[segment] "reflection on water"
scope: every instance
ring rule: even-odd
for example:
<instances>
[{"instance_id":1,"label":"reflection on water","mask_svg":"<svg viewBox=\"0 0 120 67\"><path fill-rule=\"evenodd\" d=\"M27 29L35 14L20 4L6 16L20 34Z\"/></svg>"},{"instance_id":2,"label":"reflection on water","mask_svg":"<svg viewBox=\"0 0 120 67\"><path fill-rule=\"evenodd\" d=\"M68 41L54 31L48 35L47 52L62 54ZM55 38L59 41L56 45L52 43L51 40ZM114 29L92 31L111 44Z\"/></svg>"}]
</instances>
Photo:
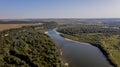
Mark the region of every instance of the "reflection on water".
<instances>
[{"instance_id":1,"label":"reflection on water","mask_svg":"<svg viewBox=\"0 0 120 67\"><path fill-rule=\"evenodd\" d=\"M76 42L67 40L62 37L61 36L57 34L55 30L50 30L49 29L48 34L58 45L59 43L59 48L62 50L63 54L63 59L64 59L69 63L69 67L111 67L111 66L108 61L107 61L105 57L99 49L89 44L85 43Z\"/></svg>"}]
</instances>

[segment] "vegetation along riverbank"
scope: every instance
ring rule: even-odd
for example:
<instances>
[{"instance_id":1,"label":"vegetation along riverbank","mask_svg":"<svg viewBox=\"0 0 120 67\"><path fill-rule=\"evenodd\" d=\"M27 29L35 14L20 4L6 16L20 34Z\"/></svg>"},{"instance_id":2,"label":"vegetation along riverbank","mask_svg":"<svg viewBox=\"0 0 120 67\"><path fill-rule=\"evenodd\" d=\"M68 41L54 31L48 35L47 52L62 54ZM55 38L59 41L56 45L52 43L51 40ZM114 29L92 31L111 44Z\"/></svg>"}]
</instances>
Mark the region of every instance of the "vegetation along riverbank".
<instances>
[{"instance_id":1,"label":"vegetation along riverbank","mask_svg":"<svg viewBox=\"0 0 120 67\"><path fill-rule=\"evenodd\" d=\"M120 47L119 49L120 45L119 47L120 41L120 29L106 28L100 27L102 26L90 25L70 25L72 26L68 25L70 26L60 27L56 30L61 33L62 33L61 36L63 36L63 37L77 41L89 43L93 45L94 46L98 47L103 53L107 58L107 59L110 63L112 65L116 67L120 67Z\"/></svg>"},{"instance_id":2,"label":"vegetation along riverbank","mask_svg":"<svg viewBox=\"0 0 120 67\"><path fill-rule=\"evenodd\" d=\"M55 43L54 42L48 35L44 34L43 29L44 28L40 25L35 25L37 26L25 26L21 28L18 28L6 30L0 32L0 47L1 45L0 50L0 67L19 67L17 66L22 67L59 67L63 66L61 61L59 55L58 49Z\"/></svg>"}]
</instances>

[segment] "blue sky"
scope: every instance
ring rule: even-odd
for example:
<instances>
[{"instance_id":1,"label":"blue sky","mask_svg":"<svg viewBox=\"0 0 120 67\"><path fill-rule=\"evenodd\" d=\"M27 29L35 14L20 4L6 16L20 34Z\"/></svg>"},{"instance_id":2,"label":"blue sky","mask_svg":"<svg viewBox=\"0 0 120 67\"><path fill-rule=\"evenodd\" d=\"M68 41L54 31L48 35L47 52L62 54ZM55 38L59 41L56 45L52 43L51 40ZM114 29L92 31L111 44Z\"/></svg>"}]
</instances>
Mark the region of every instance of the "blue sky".
<instances>
[{"instance_id":1,"label":"blue sky","mask_svg":"<svg viewBox=\"0 0 120 67\"><path fill-rule=\"evenodd\" d=\"M15 19L32 18L120 18L120 0L0 0L0 19Z\"/></svg>"}]
</instances>

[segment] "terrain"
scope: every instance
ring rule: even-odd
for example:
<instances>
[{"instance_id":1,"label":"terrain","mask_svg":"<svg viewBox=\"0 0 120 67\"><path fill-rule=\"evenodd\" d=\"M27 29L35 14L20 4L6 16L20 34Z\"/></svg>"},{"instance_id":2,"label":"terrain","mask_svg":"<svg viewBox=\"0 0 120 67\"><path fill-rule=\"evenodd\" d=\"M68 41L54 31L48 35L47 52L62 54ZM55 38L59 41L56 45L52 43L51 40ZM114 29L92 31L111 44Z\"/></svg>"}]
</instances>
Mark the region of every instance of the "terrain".
<instances>
[{"instance_id":1,"label":"terrain","mask_svg":"<svg viewBox=\"0 0 120 67\"><path fill-rule=\"evenodd\" d=\"M0 31L13 28L19 28L23 26L34 26L39 24L31 24L33 23L29 24L24 24L26 23L22 24L0 24Z\"/></svg>"},{"instance_id":2,"label":"terrain","mask_svg":"<svg viewBox=\"0 0 120 67\"><path fill-rule=\"evenodd\" d=\"M1 29L0 36L0 46L1 44L0 51L0 58L1 66L12 66L10 67L16 66L41 67L59 67L64 66L61 59L59 55L58 47L56 44L48 35L44 34L44 32L49 30L56 29L60 34L62 36L69 39L81 42L89 43L99 48L103 53L106 57L110 64L116 67L120 67L120 23L119 18L113 18L105 19L107 18L101 19L76 19L72 18L70 19L33 19L15 20L0 20L0 31ZM27 58L27 60L23 59L26 58Z\"/></svg>"},{"instance_id":3,"label":"terrain","mask_svg":"<svg viewBox=\"0 0 120 67\"><path fill-rule=\"evenodd\" d=\"M118 24L115 28L114 26L117 24L104 23L106 24L102 23L99 23L101 24L70 24L68 25L64 24L60 26L58 26L60 27L56 30L61 33L61 37L62 35L63 37L77 41L88 43L92 44L92 45L97 47L100 48L100 49L104 54L107 58L108 60L111 64L112 65L116 67L120 67L120 31L119 26Z\"/></svg>"},{"instance_id":4,"label":"terrain","mask_svg":"<svg viewBox=\"0 0 120 67\"><path fill-rule=\"evenodd\" d=\"M59 54L57 46L55 43L48 35L44 34L44 30L43 25L35 24L6 24L8 25L4 24L1 24L2 28L2 29L3 31L0 32L0 64L1 62L0 67L59 67L63 66L59 56ZM14 28L12 29L8 29L6 28ZM7 26L4 28L2 27ZM4 29L5 29L7 30L3 30Z\"/></svg>"}]
</instances>

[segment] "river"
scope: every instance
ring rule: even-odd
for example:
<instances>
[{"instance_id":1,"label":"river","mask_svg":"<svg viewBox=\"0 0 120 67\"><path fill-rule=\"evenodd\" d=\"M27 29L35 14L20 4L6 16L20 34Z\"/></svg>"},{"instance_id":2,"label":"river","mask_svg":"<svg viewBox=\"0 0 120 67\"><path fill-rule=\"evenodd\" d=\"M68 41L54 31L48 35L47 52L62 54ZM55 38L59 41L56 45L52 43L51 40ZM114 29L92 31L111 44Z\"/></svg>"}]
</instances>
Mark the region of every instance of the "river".
<instances>
[{"instance_id":1,"label":"river","mask_svg":"<svg viewBox=\"0 0 120 67\"><path fill-rule=\"evenodd\" d=\"M60 48L63 53L62 56L66 63L67 62L69 63L69 67L112 67L109 63L106 58L103 54L98 48L91 45L87 43L83 43L69 40L67 40L59 35L59 34L56 33L56 30L49 30L48 33L48 35L58 44L59 50Z\"/></svg>"}]
</instances>

